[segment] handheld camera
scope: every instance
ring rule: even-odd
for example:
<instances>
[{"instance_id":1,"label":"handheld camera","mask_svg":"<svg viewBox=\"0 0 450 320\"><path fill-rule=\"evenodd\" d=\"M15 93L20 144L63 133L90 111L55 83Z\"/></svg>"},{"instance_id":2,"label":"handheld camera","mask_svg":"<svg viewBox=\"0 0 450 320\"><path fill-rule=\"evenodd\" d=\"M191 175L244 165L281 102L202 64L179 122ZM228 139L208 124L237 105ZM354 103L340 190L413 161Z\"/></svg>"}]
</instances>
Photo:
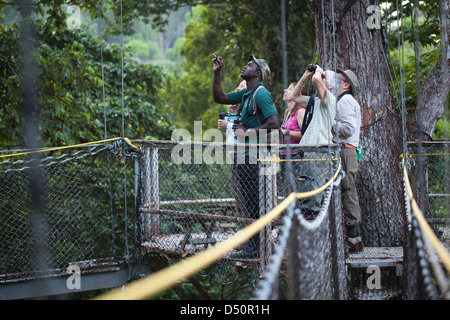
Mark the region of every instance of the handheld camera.
<instances>
[{"instance_id":1,"label":"handheld camera","mask_svg":"<svg viewBox=\"0 0 450 320\"><path fill-rule=\"evenodd\" d=\"M225 67L223 63L222 62L218 60L218 56L214 53L213 52L213 57L218 61L221 67Z\"/></svg>"}]
</instances>

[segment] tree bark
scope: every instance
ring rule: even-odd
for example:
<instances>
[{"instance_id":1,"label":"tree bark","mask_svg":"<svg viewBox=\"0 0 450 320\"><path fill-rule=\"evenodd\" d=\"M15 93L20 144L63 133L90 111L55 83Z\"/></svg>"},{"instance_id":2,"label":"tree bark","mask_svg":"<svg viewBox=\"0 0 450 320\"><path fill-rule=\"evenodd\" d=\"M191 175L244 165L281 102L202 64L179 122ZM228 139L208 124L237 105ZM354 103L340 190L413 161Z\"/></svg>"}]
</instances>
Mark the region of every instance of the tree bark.
<instances>
[{"instance_id":1,"label":"tree bark","mask_svg":"<svg viewBox=\"0 0 450 320\"><path fill-rule=\"evenodd\" d=\"M450 49L448 45L449 33L448 23L449 19L449 0L441 0L439 8L441 41L441 54L440 58L432 68L426 77L422 85L418 99L415 114L409 127L411 141L417 139L417 131L419 127L424 135L422 136L423 140L431 140L437 121L442 117L444 110L444 103L450 88L450 74L449 70L450 62Z\"/></svg>"},{"instance_id":2,"label":"tree bark","mask_svg":"<svg viewBox=\"0 0 450 320\"><path fill-rule=\"evenodd\" d=\"M366 10L371 4L369 0L354 1L340 0L328 1L316 0L315 13L317 34L316 39L318 48L320 65L325 69L334 70L335 68L350 69L357 75L360 85L359 91L355 97L361 107L362 124L360 142L365 152L359 162L359 171L357 177L357 184L362 217L361 228L363 240L366 246L396 246L402 244L402 228L404 221L404 206L402 176L399 165L403 142L402 122L397 114L391 90L389 73L385 58L380 29L369 29L366 23L369 17Z\"/></svg>"}]
</instances>

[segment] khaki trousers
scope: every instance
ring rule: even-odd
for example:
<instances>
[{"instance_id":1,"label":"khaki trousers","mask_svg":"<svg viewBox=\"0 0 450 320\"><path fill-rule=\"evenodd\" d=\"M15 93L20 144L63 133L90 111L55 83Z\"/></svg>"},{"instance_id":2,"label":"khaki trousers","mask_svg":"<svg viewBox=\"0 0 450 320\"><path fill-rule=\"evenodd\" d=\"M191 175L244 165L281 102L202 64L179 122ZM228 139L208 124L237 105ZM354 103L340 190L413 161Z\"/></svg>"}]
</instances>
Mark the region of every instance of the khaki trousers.
<instances>
[{"instance_id":1,"label":"khaki trousers","mask_svg":"<svg viewBox=\"0 0 450 320\"><path fill-rule=\"evenodd\" d=\"M345 172L345 178L340 182L341 190L341 195L342 207L344 215L344 219L345 225L350 226L354 226L359 224L361 220L361 213L357 191L356 186L356 174L358 170L358 165L356 151L355 149L347 148L341 148L341 155L342 167Z\"/></svg>"}]
</instances>

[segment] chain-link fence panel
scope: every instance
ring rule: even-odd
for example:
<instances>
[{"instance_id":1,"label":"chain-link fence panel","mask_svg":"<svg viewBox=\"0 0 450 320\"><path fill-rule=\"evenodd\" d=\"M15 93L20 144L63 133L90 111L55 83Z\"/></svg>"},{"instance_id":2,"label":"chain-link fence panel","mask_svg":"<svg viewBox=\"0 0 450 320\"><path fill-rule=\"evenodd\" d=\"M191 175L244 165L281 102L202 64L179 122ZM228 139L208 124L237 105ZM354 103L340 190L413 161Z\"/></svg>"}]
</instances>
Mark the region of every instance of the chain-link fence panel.
<instances>
[{"instance_id":1,"label":"chain-link fence panel","mask_svg":"<svg viewBox=\"0 0 450 320\"><path fill-rule=\"evenodd\" d=\"M335 174L338 162L335 149L331 150L329 146L315 147L292 146L287 154L284 146L280 148L265 148L261 146L254 150L241 150L222 144L182 142L178 143L158 142L137 142L142 145L144 156L144 168L140 174L142 182L141 230L144 235L142 245L145 251L177 258L193 255L212 245L225 240L271 210L291 192L305 192L312 191L326 184ZM227 266L235 269L236 264L259 268L260 275L269 263L271 255L280 243L278 239L283 222L282 217L269 225L248 241L220 259L214 268L218 279L222 279L225 284L236 276ZM312 222L317 218L327 202L325 190L311 199L296 199L294 206L299 209L305 221ZM319 233L319 237L330 239L329 233ZM320 255L316 260L324 258Z\"/></svg>"},{"instance_id":2,"label":"chain-link fence panel","mask_svg":"<svg viewBox=\"0 0 450 320\"><path fill-rule=\"evenodd\" d=\"M290 299L297 299L310 300L314 299L327 300L344 300L348 298L348 293L346 279L343 220L340 208L340 195L339 186L332 184L325 192L321 210L312 222L308 215L303 215L300 208L295 208L295 204L289 208L290 214L284 225L283 236L279 242L285 246L276 249L276 254L272 257L264 275L260 288L255 292L255 299L279 299L279 272L284 271L287 284L286 296ZM283 258L285 263L283 269Z\"/></svg>"},{"instance_id":3,"label":"chain-link fence panel","mask_svg":"<svg viewBox=\"0 0 450 320\"><path fill-rule=\"evenodd\" d=\"M1 212L0 225L0 274L21 274L25 277L33 272L46 272L42 269L66 268L71 264L79 261L126 256L134 243L134 163L140 154L133 151L122 139L111 144L104 144L88 147L52 151L51 155L42 158L17 160L10 158L0 163L0 208Z\"/></svg>"},{"instance_id":4,"label":"chain-link fence panel","mask_svg":"<svg viewBox=\"0 0 450 320\"><path fill-rule=\"evenodd\" d=\"M409 157L407 163L414 193L414 197L428 222L443 244L450 249L449 219L450 205L450 143L434 142L424 142L419 145L411 142L408 146Z\"/></svg>"}]
</instances>

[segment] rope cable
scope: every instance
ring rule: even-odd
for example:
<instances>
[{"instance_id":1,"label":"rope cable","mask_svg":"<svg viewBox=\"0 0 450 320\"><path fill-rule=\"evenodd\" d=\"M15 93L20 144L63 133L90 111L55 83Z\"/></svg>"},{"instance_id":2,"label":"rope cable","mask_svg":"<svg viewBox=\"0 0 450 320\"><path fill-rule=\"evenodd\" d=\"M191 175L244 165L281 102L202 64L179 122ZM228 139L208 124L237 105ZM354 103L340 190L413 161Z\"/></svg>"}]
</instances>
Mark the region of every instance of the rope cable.
<instances>
[{"instance_id":1,"label":"rope cable","mask_svg":"<svg viewBox=\"0 0 450 320\"><path fill-rule=\"evenodd\" d=\"M383 79L381 74L380 55L380 50L377 50L377 56L376 54L378 76L380 91L380 98L381 104L380 102L379 108L374 109L375 117L379 119L386 121L387 117L387 112L382 112L382 105L384 105L383 83ZM394 183L393 184L392 174L391 170L386 170L390 181L389 188L390 190L389 195L391 203L395 203L394 198L395 193L393 189ZM382 129L384 132L383 137L387 138L389 136L387 133L386 125L382 125ZM380 47L382 51L382 44L381 31L378 31L377 33L380 43ZM391 224L395 227L397 224ZM385 110L389 110L389 108L385 108Z\"/></svg>"},{"instance_id":2,"label":"rope cable","mask_svg":"<svg viewBox=\"0 0 450 320\"><path fill-rule=\"evenodd\" d=\"M101 66L102 76L102 89L103 101L104 121L104 139L107 139L107 123L106 118L107 120L106 112L105 91L105 86L104 69L103 48L103 39L102 34L101 25L103 21L101 17L101 12L103 7L102 2L99 2L99 18L98 29L100 37Z\"/></svg>"},{"instance_id":3,"label":"rope cable","mask_svg":"<svg viewBox=\"0 0 450 320\"><path fill-rule=\"evenodd\" d=\"M121 74L122 95L121 99L122 103L122 136L123 138L125 133L124 118L124 48L123 41L124 43L123 34L123 27L122 0L120 2L120 12L121 34ZM123 162L124 186L124 199L125 229L125 255L128 263L129 259L128 236L128 223L127 200L127 190L126 161ZM125 146L122 147L125 148Z\"/></svg>"},{"instance_id":4,"label":"rope cable","mask_svg":"<svg viewBox=\"0 0 450 320\"><path fill-rule=\"evenodd\" d=\"M26 155L34 153L38 153L54 151L58 150L67 149L85 146L89 146L100 143L114 141L121 139L122 138L109 138L111 139L106 139L94 142L91 142L73 145L59 147L55 147L39 149L35 150L17 153L14 154L0 155L0 158L5 158L19 156ZM135 148L139 148L137 147L135 146Z\"/></svg>"},{"instance_id":5,"label":"rope cable","mask_svg":"<svg viewBox=\"0 0 450 320\"><path fill-rule=\"evenodd\" d=\"M104 125L104 139L107 139L107 119L105 95L105 85L104 70L103 47L103 33L101 29L101 25L103 24L102 14L103 2L102 0L99 4L99 25L98 29L100 37L101 66L102 76L102 91L103 103ZM110 199L109 203L110 207L110 214L112 235L111 242L111 254L115 257L115 243L114 220L113 200L112 191L112 185L111 176L109 173L109 193ZM107 158L107 164L108 172L110 172L110 163L109 152L106 156Z\"/></svg>"},{"instance_id":6,"label":"rope cable","mask_svg":"<svg viewBox=\"0 0 450 320\"><path fill-rule=\"evenodd\" d=\"M123 25L122 4L122 0L120 2L120 15L121 35L121 90L122 98L121 96L122 112L122 129L121 134L123 138L125 136L124 117L124 54L123 33Z\"/></svg>"},{"instance_id":7,"label":"rope cable","mask_svg":"<svg viewBox=\"0 0 450 320\"><path fill-rule=\"evenodd\" d=\"M401 108L402 115L403 145L403 153L405 154L407 153L406 144L406 108L405 104L404 75L404 58L403 35L403 6L401 5L399 10L398 0L396 0L397 8L397 28L398 48L399 60L400 76L400 80ZM400 35L400 29L402 34ZM401 23L401 29L400 26L400 21ZM402 52L400 56L400 51ZM399 17L400 14L400 19Z\"/></svg>"},{"instance_id":8,"label":"rope cable","mask_svg":"<svg viewBox=\"0 0 450 320\"><path fill-rule=\"evenodd\" d=\"M414 198L411 186L409 180L407 172L406 167L405 157L402 157L403 175L405 180L406 190L408 194L411 203L411 207L419 224L419 226L423 233L428 239L433 246L437 254L440 258L448 273L450 273L450 255L447 249L443 245L437 237L431 228L428 224Z\"/></svg>"}]
</instances>

